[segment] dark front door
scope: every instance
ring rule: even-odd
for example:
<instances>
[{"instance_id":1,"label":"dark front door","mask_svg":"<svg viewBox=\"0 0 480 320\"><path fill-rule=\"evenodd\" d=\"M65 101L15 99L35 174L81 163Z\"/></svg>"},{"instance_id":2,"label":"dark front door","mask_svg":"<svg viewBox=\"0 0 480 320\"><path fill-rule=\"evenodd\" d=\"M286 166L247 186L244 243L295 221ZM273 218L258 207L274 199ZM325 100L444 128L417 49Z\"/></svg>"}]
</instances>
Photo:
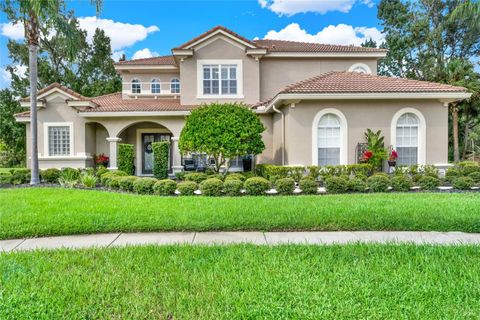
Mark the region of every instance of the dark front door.
<instances>
[{"instance_id":1,"label":"dark front door","mask_svg":"<svg viewBox=\"0 0 480 320\"><path fill-rule=\"evenodd\" d=\"M142 174L153 174L153 165L154 161L152 143L162 141L170 141L171 135L162 133L143 133L142 136Z\"/></svg>"}]
</instances>

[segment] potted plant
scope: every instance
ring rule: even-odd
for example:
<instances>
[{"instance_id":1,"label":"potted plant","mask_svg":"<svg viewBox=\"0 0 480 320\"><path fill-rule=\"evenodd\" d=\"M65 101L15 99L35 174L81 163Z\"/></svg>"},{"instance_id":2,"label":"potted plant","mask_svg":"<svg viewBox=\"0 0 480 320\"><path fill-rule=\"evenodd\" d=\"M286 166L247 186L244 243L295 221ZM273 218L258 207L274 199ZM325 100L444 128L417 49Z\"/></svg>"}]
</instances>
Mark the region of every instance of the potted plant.
<instances>
[{"instance_id":1,"label":"potted plant","mask_svg":"<svg viewBox=\"0 0 480 320\"><path fill-rule=\"evenodd\" d=\"M108 167L109 159L109 157L102 153L103 154L100 154L94 158L96 166L99 166Z\"/></svg>"},{"instance_id":2,"label":"potted plant","mask_svg":"<svg viewBox=\"0 0 480 320\"><path fill-rule=\"evenodd\" d=\"M394 167L396 166L396 162L398 157L396 150L392 149L391 153L390 154L388 159L388 163L390 167Z\"/></svg>"}]
</instances>

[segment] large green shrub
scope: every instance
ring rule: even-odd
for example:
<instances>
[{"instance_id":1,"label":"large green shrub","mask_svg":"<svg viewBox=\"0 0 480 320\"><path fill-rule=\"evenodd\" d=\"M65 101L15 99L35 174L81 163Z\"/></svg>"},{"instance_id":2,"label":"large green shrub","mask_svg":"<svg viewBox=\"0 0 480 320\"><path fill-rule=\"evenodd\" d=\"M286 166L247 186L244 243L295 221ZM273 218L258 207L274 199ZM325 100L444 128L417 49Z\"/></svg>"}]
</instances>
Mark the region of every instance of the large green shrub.
<instances>
[{"instance_id":1,"label":"large green shrub","mask_svg":"<svg viewBox=\"0 0 480 320\"><path fill-rule=\"evenodd\" d=\"M133 175L135 173L134 164L134 160L135 156L134 151L134 145L132 144L119 144L118 147L118 169L122 171L123 171L129 175Z\"/></svg>"},{"instance_id":2,"label":"large green shrub","mask_svg":"<svg viewBox=\"0 0 480 320\"><path fill-rule=\"evenodd\" d=\"M299 183L299 186L302 191L302 193L307 194L316 194L318 191L318 187L317 183L314 179L309 176L301 179Z\"/></svg>"},{"instance_id":3,"label":"large green shrub","mask_svg":"<svg viewBox=\"0 0 480 320\"><path fill-rule=\"evenodd\" d=\"M340 193L344 193L348 191L348 182L345 178L334 176L325 179L325 185L327 192L336 194Z\"/></svg>"},{"instance_id":4,"label":"large green shrub","mask_svg":"<svg viewBox=\"0 0 480 320\"><path fill-rule=\"evenodd\" d=\"M265 194L266 191L270 189L270 182L266 179L262 177L254 177L247 179L244 184L245 189L248 195L261 195Z\"/></svg>"},{"instance_id":5,"label":"large green shrub","mask_svg":"<svg viewBox=\"0 0 480 320\"><path fill-rule=\"evenodd\" d=\"M100 182L103 186L108 187L109 187L109 183L110 181L113 177L122 176L126 176L128 175L124 172L119 170L112 170L114 171L109 171L105 173L100 176Z\"/></svg>"},{"instance_id":6,"label":"large green shrub","mask_svg":"<svg viewBox=\"0 0 480 320\"><path fill-rule=\"evenodd\" d=\"M11 177L11 183L15 185L24 184L28 183L30 180L31 174L30 169L20 168L10 169Z\"/></svg>"},{"instance_id":7,"label":"large green shrub","mask_svg":"<svg viewBox=\"0 0 480 320\"><path fill-rule=\"evenodd\" d=\"M226 179L223 185L224 187L224 193L229 196L237 196L241 194L241 190L243 187L243 183L241 180L235 179Z\"/></svg>"},{"instance_id":8,"label":"large green shrub","mask_svg":"<svg viewBox=\"0 0 480 320\"><path fill-rule=\"evenodd\" d=\"M453 186L455 189L462 190L470 190L475 184L475 183L472 178L468 177L457 177L453 182Z\"/></svg>"},{"instance_id":9,"label":"large green shrub","mask_svg":"<svg viewBox=\"0 0 480 320\"><path fill-rule=\"evenodd\" d=\"M198 184L207 179L208 177L205 173L197 172L193 173L189 173L184 176L185 181L192 181Z\"/></svg>"},{"instance_id":10,"label":"large green shrub","mask_svg":"<svg viewBox=\"0 0 480 320\"><path fill-rule=\"evenodd\" d=\"M166 141L161 141L159 142L153 142L152 147L154 156L154 160L153 173L156 179L165 179L168 177L170 144L170 142Z\"/></svg>"},{"instance_id":11,"label":"large green shrub","mask_svg":"<svg viewBox=\"0 0 480 320\"><path fill-rule=\"evenodd\" d=\"M59 169L53 168L49 168L51 169L46 169L41 171L40 174L42 180L47 183L58 183L58 180L61 174L61 172Z\"/></svg>"},{"instance_id":12,"label":"large green shrub","mask_svg":"<svg viewBox=\"0 0 480 320\"><path fill-rule=\"evenodd\" d=\"M440 185L440 179L436 177L430 176L423 176L418 182L419 186L424 190L436 190Z\"/></svg>"},{"instance_id":13,"label":"large green shrub","mask_svg":"<svg viewBox=\"0 0 480 320\"><path fill-rule=\"evenodd\" d=\"M200 190L202 193L202 195L209 196L218 196L222 195L223 185L223 181L217 178L210 178L206 180L205 180L200 183Z\"/></svg>"},{"instance_id":14,"label":"large green shrub","mask_svg":"<svg viewBox=\"0 0 480 320\"><path fill-rule=\"evenodd\" d=\"M123 179L123 176L115 176L110 179L108 184L108 188L112 190L119 190L120 188L120 182L122 177Z\"/></svg>"},{"instance_id":15,"label":"large green shrub","mask_svg":"<svg viewBox=\"0 0 480 320\"><path fill-rule=\"evenodd\" d=\"M476 183L480 183L480 172L473 172L468 175L468 177L469 177Z\"/></svg>"},{"instance_id":16,"label":"large green shrub","mask_svg":"<svg viewBox=\"0 0 480 320\"><path fill-rule=\"evenodd\" d=\"M5 184L9 184L11 183L12 175L10 172L0 172L0 185Z\"/></svg>"},{"instance_id":17,"label":"large green shrub","mask_svg":"<svg viewBox=\"0 0 480 320\"><path fill-rule=\"evenodd\" d=\"M170 179L165 179L157 181L154 185L153 188L154 193L158 195L174 195L177 188L177 186L176 182Z\"/></svg>"},{"instance_id":18,"label":"large green shrub","mask_svg":"<svg viewBox=\"0 0 480 320\"><path fill-rule=\"evenodd\" d=\"M185 181L177 184L177 188L180 193L180 195L185 196L194 195L194 193L197 189L197 183L193 181Z\"/></svg>"},{"instance_id":19,"label":"large green shrub","mask_svg":"<svg viewBox=\"0 0 480 320\"><path fill-rule=\"evenodd\" d=\"M280 194L285 195L293 194L293 193L295 189L295 180L292 178L281 178L283 179L278 179L275 183L275 187L276 191Z\"/></svg>"},{"instance_id":20,"label":"large green shrub","mask_svg":"<svg viewBox=\"0 0 480 320\"><path fill-rule=\"evenodd\" d=\"M243 182L247 179L246 178L243 174L237 173L230 173L225 177L225 181L234 180L239 180L239 181Z\"/></svg>"},{"instance_id":21,"label":"large green shrub","mask_svg":"<svg viewBox=\"0 0 480 320\"><path fill-rule=\"evenodd\" d=\"M373 175L367 179L367 185L371 191L376 192L387 192L390 185L390 179L387 174L378 173Z\"/></svg>"},{"instance_id":22,"label":"large green shrub","mask_svg":"<svg viewBox=\"0 0 480 320\"><path fill-rule=\"evenodd\" d=\"M120 176L118 180L119 182L119 189L123 191L130 192L132 192L135 181L139 179L138 177L134 176Z\"/></svg>"},{"instance_id":23,"label":"large green shrub","mask_svg":"<svg viewBox=\"0 0 480 320\"><path fill-rule=\"evenodd\" d=\"M413 185L412 181L408 176L404 175L395 175L391 180L392 189L395 191L406 192L406 191L410 191L410 189Z\"/></svg>"},{"instance_id":24,"label":"large green shrub","mask_svg":"<svg viewBox=\"0 0 480 320\"><path fill-rule=\"evenodd\" d=\"M367 188L367 186L365 181L366 180L358 177L355 177L347 181L347 183L348 191L355 192L365 192Z\"/></svg>"},{"instance_id":25,"label":"large green shrub","mask_svg":"<svg viewBox=\"0 0 480 320\"><path fill-rule=\"evenodd\" d=\"M136 193L143 194L152 194L153 192L153 187L154 185L158 180L154 178L138 178L133 184L133 189Z\"/></svg>"},{"instance_id":26,"label":"large green shrub","mask_svg":"<svg viewBox=\"0 0 480 320\"><path fill-rule=\"evenodd\" d=\"M445 180L451 183L458 177L462 175L459 169L457 168L451 167L453 168L448 168L445 174Z\"/></svg>"}]
</instances>

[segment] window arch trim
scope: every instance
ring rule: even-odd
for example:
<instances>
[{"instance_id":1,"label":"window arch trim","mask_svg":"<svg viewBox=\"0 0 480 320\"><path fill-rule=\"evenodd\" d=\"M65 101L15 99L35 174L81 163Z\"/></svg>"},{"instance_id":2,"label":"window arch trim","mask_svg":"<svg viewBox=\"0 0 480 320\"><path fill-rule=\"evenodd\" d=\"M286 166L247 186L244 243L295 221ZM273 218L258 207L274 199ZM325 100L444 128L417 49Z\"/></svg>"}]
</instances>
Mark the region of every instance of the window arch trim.
<instances>
[{"instance_id":1,"label":"window arch trim","mask_svg":"<svg viewBox=\"0 0 480 320\"><path fill-rule=\"evenodd\" d=\"M179 94L181 89L180 84L180 79L177 77L173 77L172 79L171 77L170 84L170 93ZM174 92L173 87L174 84L178 85L178 92Z\"/></svg>"},{"instance_id":2,"label":"window arch trim","mask_svg":"<svg viewBox=\"0 0 480 320\"><path fill-rule=\"evenodd\" d=\"M355 69L357 68L361 68L365 70L366 72L366 74L372 74L372 70L371 69L367 64L363 63L355 63L347 70L350 72L356 72Z\"/></svg>"},{"instance_id":3,"label":"window arch trim","mask_svg":"<svg viewBox=\"0 0 480 320\"><path fill-rule=\"evenodd\" d=\"M345 116L340 110L333 108L325 108L318 112L315 116L313 120L312 129L312 165L318 165L318 130L319 122L322 117L327 114L332 114L338 117L340 122L340 165L344 165L348 164L348 127L347 120Z\"/></svg>"},{"instance_id":4,"label":"window arch trim","mask_svg":"<svg viewBox=\"0 0 480 320\"><path fill-rule=\"evenodd\" d=\"M161 87L161 80L158 78L152 78L150 82L150 89L152 94L160 94L162 90ZM157 85L158 91L157 93L155 88L154 90L154 85Z\"/></svg>"},{"instance_id":5,"label":"window arch trim","mask_svg":"<svg viewBox=\"0 0 480 320\"><path fill-rule=\"evenodd\" d=\"M412 113L417 117L418 121L418 137L417 156L417 160L418 164L422 165L426 164L426 122L425 118L422 113L418 110L414 108L409 107L407 108L403 108L396 112L392 118L391 127L391 144L393 149L397 149L396 143L397 137L397 124L401 116L408 113Z\"/></svg>"},{"instance_id":6,"label":"window arch trim","mask_svg":"<svg viewBox=\"0 0 480 320\"><path fill-rule=\"evenodd\" d=\"M137 78L133 78L131 81L131 93L136 94L140 94L142 92L141 85L141 81ZM134 88L135 86L135 90Z\"/></svg>"}]
</instances>

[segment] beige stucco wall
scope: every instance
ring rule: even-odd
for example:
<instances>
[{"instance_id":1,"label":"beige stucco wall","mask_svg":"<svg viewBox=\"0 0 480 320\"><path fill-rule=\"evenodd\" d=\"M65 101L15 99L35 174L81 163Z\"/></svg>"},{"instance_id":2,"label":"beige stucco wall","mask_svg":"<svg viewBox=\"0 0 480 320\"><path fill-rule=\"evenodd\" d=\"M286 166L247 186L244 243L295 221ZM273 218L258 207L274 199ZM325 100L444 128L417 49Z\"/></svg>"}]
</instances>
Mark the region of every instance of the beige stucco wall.
<instances>
[{"instance_id":1,"label":"beige stucco wall","mask_svg":"<svg viewBox=\"0 0 480 320\"><path fill-rule=\"evenodd\" d=\"M122 81L122 89L128 93L131 89L131 84L130 84L133 79L138 79L141 83L142 93L147 94L151 91L151 81L154 79L159 79L161 83L161 92L166 94L170 94L170 86L171 80L175 78L180 79L180 75L179 71L153 70L149 70L140 72L139 71L131 72L125 72L121 73ZM130 96L128 94L124 94L121 96L125 99L133 99L136 97ZM180 88L182 88L181 79L180 81Z\"/></svg>"},{"instance_id":2,"label":"beige stucco wall","mask_svg":"<svg viewBox=\"0 0 480 320\"><path fill-rule=\"evenodd\" d=\"M421 112L425 118L426 124L426 164L444 164L448 162L448 109L439 102L433 101L428 102L422 101L368 101L364 102L346 101L317 101L313 102L301 102L293 109L289 107L281 108L285 115L286 140L285 145L285 165L312 165L312 128L315 115L324 108L335 108L341 111L346 118L348 126L348 148L347 153L348 163L355 163L355 150L357 143L364 142L364 133L368 127L373 130L381 130L385 138L385 145L388 146L392 144L390 131L392 119L396 112L404 108L414 108ZM281 122L274 130L273 149L274 154L281 154L281 128ZM279 158L275 157L275 162L280 163Z\"/></svg>"},{"instance_id":3,"label":"beige stucco wall","mask_svg":"<svg viewBox=\"0 0 480 320\"><path fill-rule=\"evenodd\" d=\"M369 66L373 74L377 74L377 60L374 58L358 58L354 59L340 58L266 58L261 59L260 66L260 97L261 101L274 97L280 90L286 86L330 71L347 71L354 63L363 63Z\"/></svg>"}]
</instances>

